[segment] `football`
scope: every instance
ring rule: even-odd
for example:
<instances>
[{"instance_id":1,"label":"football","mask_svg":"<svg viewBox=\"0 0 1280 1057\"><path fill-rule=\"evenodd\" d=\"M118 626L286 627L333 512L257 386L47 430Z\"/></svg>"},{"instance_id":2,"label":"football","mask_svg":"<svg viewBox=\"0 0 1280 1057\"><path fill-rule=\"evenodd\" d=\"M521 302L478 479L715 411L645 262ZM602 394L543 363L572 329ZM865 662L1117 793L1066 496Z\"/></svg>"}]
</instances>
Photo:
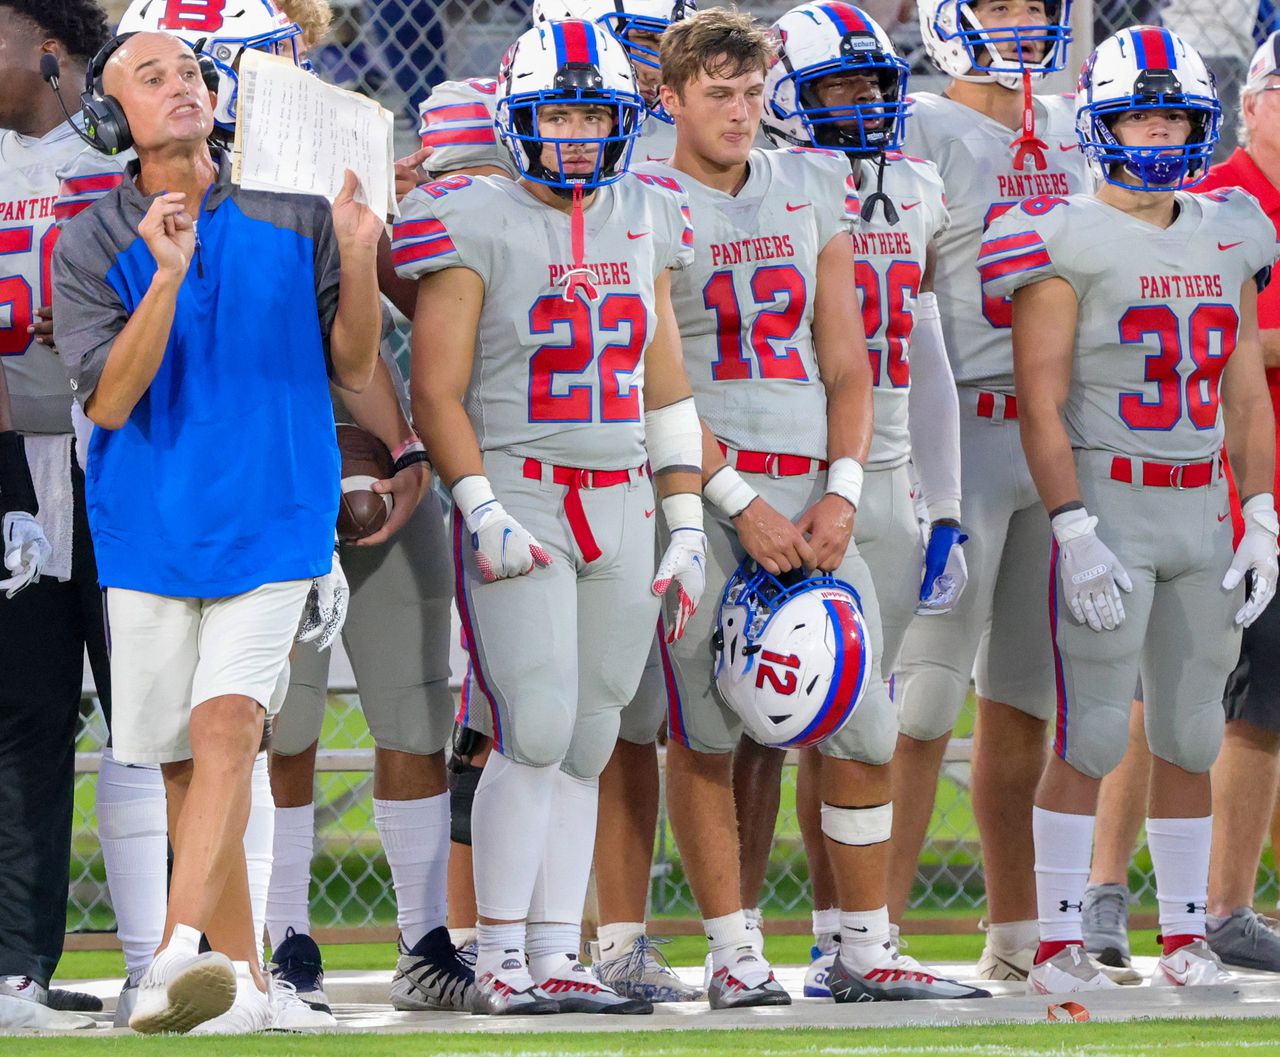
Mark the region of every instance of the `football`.
<instances>
[{"instance_id":1,"label":"football","mask_svg":"<svg viewBox=\"0 0 1280 1057\"><path fill-rule=\"evenodd\" d=\"M372 490L373 481L392 477L393 461L388 448L375 436L355 425L339 424L336 429L341 461L341 494L337 525L338 537L345 542L364 539L382 528L391 513L393 502L390 494L380 494Z\"/></svg>"}]
</instances>

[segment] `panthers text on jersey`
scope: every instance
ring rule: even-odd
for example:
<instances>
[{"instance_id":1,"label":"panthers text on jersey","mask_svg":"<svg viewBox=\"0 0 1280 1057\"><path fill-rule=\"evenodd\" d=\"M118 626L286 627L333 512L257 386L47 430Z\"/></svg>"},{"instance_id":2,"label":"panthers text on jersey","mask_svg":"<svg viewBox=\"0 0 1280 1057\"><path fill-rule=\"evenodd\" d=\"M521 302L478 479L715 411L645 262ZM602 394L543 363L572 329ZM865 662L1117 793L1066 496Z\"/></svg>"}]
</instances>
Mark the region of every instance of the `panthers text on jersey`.
<instances>
[{"instance_id":1,"label":"panthers text on jersey","mask_svg":"<svg viewBox=\"0 0 1280 1057\"><path fill-rule=\"evenodd\" d=\"M482 166L494 166L502 169L514 179L517 175L512 157L499 137L495 123L497 81L493 78L473 78L464 80L444 82L436 86L419 107L421 145L434 149L422 166L428 174L443 175L460 169Z\"/></svg>"},{"instance_id":2,"label":"panthers text on jersey","mask_svg":"<svg viewBox=\"0 0 1280 1057\"><path fill-rule=\"evenodd\" d=\"M1075 352L1064 420L1072 446L1176 463L1213 458L1223 444L1218 382L1236 343L1242 285L1256 275L1263 283L1277 255L1276 232L1252 196L1235 188L1198 195L1177 191L1178 216L1167 229L1158 229L1089 195L1036 198L1023 203L993 223L979 257L984 289L994 297L1005 297L1022 287L1057 276L1069 282L1079 301Z\"/></svg>"},{"instance_id":3,"label":"panthers text on jersey","mask_svg":"<svg viewBox=\"0 0 1280 1057\"><path fill-rule=\"evenodd\" d=\"M56 353L26 333L38 307L52 305L52 255L59 224L120 183L120 163L87 148L70 123L64 122L38 140L7 130L0 133L0 346L16 430L31 433L70 433L72 394L63 364Z\"/></svg>"},{"instance_id":4,"label":"panthers text on jersey","mask_svg":"<svg viewBox=\"0 0 1280 1057\"><path fill-rule=\"evenodd\" d=\"M910 376L909 352L916 305L925 268L927 247L947 229L949 219L942 181L934 164L897 153L886 154L882 190L892 201L898 217L891 225L879 205L869 219L863 218L854 239L856 276L872 373L875 428L867 465L881 470L906 463L911 453L908 419ZM861 160L859 188L864 196L877 185L877 162Z\"/></svg>"},{"instance_id":5,"label":"panthers text on jersey","mask_svg":"<svg viewBox=\"0 0 1280 1057\"><path fill-rule=\"evenodd\" d=\"M907 123L907 150L936 164L946 189L951 225L938 241L934 284L949 358L957 384L1012 393L1011 306L1006 299L985 295L975 265L984 232L993 220L1024 199L1048 194L1062 196L1090 190L1093 182L1079 148L1074 127L1074 100L1060 96L1034 97L1036 133L1047 144L1045 170L1014 169L1016 131L964 105L937 95L923 93L913 96L913 112Z\"/></svg>"},{"instance_id":6,"label":"panthers text on jersey","mask_svg":"<svg viewBox=\"0 0 1280 1057\"><path fill-rule=\"evenodd\" d=\"M402 203L402 219L396 224L391 252L399 275L411 279L453 266L471 269L484 281L486 294L478 328L476 356L465 405L482 450L500 449L553 463L591 469L635 467L644 464L643 354L656 332L655 282L665 269L686 268L692 258L693 237L684 196L677 181L633 174L594 192L585 211L585 264L599 295L591 304L581 292L566 301L566 282L572 267L570 214L543 203L515 180L457 175L415 189Z\"/></svg>"},{"instance_id":7,"label":"panthers text on jersey","mask_svg":"<svg viewBox=\"0 0 1280 1057\"><path fill-rule=\"evenodd\" d=\"M853 178L844 155L802 147L775 151L751 150L747 181L736 196L712 189L663 164L645 164L638 171L680 181L687 191L697 233L697 249L693 265L674 277L672 294L688 374L700 416L719 439L733 448L826 459L826 399L819 375L812 335L818 254L837 233L857 230L859 205Z\"/></svg>"}]
</instances>

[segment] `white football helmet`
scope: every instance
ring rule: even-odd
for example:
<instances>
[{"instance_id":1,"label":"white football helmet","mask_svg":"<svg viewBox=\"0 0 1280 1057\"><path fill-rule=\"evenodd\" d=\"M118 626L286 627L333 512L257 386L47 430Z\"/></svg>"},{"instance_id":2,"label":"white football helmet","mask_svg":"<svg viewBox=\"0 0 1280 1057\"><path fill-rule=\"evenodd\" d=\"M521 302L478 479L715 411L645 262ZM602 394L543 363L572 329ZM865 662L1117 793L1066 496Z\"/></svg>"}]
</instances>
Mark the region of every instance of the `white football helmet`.
<instances>
[{"instance_id":1,"label":"white football helmet","mask_svg":"<svg viewBox=\"0 0 1280 1057\"><path fill-rule=\"evenodd\" d=\"M1082 66L1076 98L1076 128L1082 151L1105 181L1138 190L1169 191L1190 187L1205 176L1218 140L1222 113L1212 75L1195 49L1167 29L1140 25L1123 30L1101 43ZM1192 126L1185 146L1123 146L1112 132L1116 119L1126 111L1176 108L1187 112ZM1116 178L1117 166L1138 182Z\"/></svg>"},{"instance_id":2,"label":"white football helmet","mask_svg":"<svg viewBox=\"0 0 1280 1057\"><path fill-rule=\"evenodd\" d=\"M806 3L787 11L772 27L779 41L777 60L766 73L763 130L775 146L791 145L827 148L865 157L901 148L905 132L909 65L897 55L885 31L863 11L847 3L835 1ZM878 81L881 100L838 107L824 107L818 98L815 82L833 74L868 74Z\"/></svg>"},{"instance_id":3,"label":"white football helmet","mask_svg":"<svg viewBox=\"0 0 1280 1057\"><path fill-rule=\"evenodd\" d=\"M246 49L261 50L298 60L297 44L302 30L282 13L271 0L133 0L121 19L118 32L159 31L171 33L187 41L212 60L219 74L219 85L214 113L215 123L229 131L235 127L238 84L236 68L241 52Z\"/></svg>"},{"instance_id":4,"label":"white football helmet","mask_svg":"<svg viewBox=\"0 0 1280 1057\"><path fill-rule=\"evenodd\" d=\"M654 48L630 40L630 34L637 31L660 35L671 25L696 12L695 0L533 0L532 19L534 24L550 21L579 20L600 23L625 47L632 60L640 64L656 68L660 66L658 54Z\"/></svg>"},{"instance_id":5,"label":"white football helmet","mask_svg":"<svg viewBox=\"0 0 1280 1057\"><path fill-rule=\"evenodd\" d=\"M504 56L499 69L496 126L522 177L563 191L577 186L589 190L617 181L629 168L631 151L642 123L646 105L637 90L632 66L622 45L602 25L578 20L542 22L522 34ZM614 125L610 135L601 137L559 138L540 134L538 112L543 106L564 105L605 105L613 111ZM594 167L591 173L565 173L565 148L584 144L596 146ZM543 146L550 144L556 147L557 167L553 170L542 163Z\"/></svg>"},{"instance_id":6,"label":"white football helmet","mask_svg":"<svg viewBox=\"0 0 1280 1057\"><path fill-rule=\"evenodd\" d=\"M841 730L861 701L873 669L870 639L855 589L830 575L774 577L746 558L730 579L721 600L713 642L715 680L719 691L754 740L769 747L801 747L817 745Z\"/></svg>"},{"instance_id":7,"label":"white football helmet","mask_svg":"<svg viewBox=\"0 0 1280 1057\"><path fill-rule=\"evenodd\" d=\"M1071 36L1070 27L1071 0L1045 0L1046 23L994 29L985 29L971 7L971 0L918 0L918 12L923 41L930 59L938 69L956 79L977 82L995 81L1010 90L1020 87L1024 72L1038 77L1064 68ZM1021 56L1021 47L1043 46L1043 56L1039 62L1030 62ZM999 54L1001 44L1015 46L1017 57L1005 58Z\"/></svg>"}]
</instances>

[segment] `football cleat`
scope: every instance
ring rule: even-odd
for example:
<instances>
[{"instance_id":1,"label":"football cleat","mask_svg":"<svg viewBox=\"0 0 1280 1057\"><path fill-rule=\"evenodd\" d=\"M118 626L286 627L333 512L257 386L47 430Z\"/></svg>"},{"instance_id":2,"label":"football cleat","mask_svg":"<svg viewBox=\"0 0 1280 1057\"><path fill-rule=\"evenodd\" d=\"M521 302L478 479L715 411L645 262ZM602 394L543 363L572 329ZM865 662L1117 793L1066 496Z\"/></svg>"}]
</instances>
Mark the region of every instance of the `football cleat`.
<instances>
[{"instance_id":1,"label":"football cleat","mask_svg":"<svg viewBox=\"0 0 1280 1057\"><path fill-rule=\"evenodd\" d=\"M1086 950L1102 966L1126 967L1132 964L1128 931L1129 907L1129 892L1127 886L1120 884L1089 884L1083 898L1082 926Z\"/></svg>"},{"instance_id":2,"label":"football cleat","mask_svg":"<svg viewBox=\"0 0 1280 1057\"><path fill-rule=\"evenodd\" d=\"M57 988L46 988L28 976L8 976L1 981L6 985L8 992L19 998L45 1005L51 1009L65 1012L86 1013L102 1012L103 1001L94 995Z\"/></svg>"},{"instance_id":3,"label":"football cleat","mask_svg":"<svg viewBox=\"0 0 1280 1057\"><path fill-rule=\"evenodd\" d=\"M272 1030L302 1032L322 1031L338 1027L336 1019L328 1008L318 1008L303 1000L289 981L273 977L271 982L273 1015L271 1026Z\"/></svg>"},{"instance_id":4,"label":"football cleat","mask_svg":"<svg viewBox=\"0 0 1280 1057\"><path fill-rule=\"evenodd\" d=\"M470 1012L483 1015L527 1015L560 1013L560 1003L538 987L530 976L524 959L518 951L509 951L498 971L486 971L477 975L470 996Z\"/></svg>"},{"instance_id":5,"label":"football cleat","mask_svg":"<svg viewBox=\"0 0 1280 1057\"><path fill-rule=\"evenodd\" d=\"M618 953L616 957L604 960L595 955L592 968L600 981L624 997L659 1003L697 1001L705 998L705 991L681 980L656 946L669 941L641 935L631 947ZM593 949L598 953L598 946L593 944Z\"/></svg>"},{"instance_id":6,"label":"football cleat","mask_svg":"<svg viewBox=\"0 0 1280 1057\"><path fill-rule=\"evenodd\" d=\"M1090 957L1081 944L1071 944L1043 962L1034 965L1027 978L1027 993L1032 994L1048 995L1112 989L1118 986Z\"/></svg>"},{"instance_id":7,"label":"football cleat","mask_svg":"<svg viewBox=\"0 0 1280 1057\"><path fill-rule=\"evenodd\" d=\"M776 979L768 963L754 945L748 944L737 949L731 962L712 973L708 990L708 998L711 1009L744 1008L758 1006L791 1005L791 997Z\"/></svg>"},{"instance_id":8,"label":"football cleat","mask_svg":"<svg viewBox=\"0 0 1280 1057\"><path fill-rule=\"evenodd\" d=\"M139 984L143 975L143 970L138 970L128 975L118 998L113 1016L113 1027L120 1028L125 1028L129 1026L129 1019L136 1002Z\"/></svg>"},{"instance_id":9,"label":"football cleat","mask_svg":"<svg viewBox=\"0 0 1280 1057\"><path fill-rule=\"evenodd\" d=\"M223 954L213 951L191 956L165 949L157 954L141 980L128 1026L141 1034L154 1034L163 1032L186 1033L201 1023L220 1016L231 1008L237 995L236 972L230 960Z\"/></svg>"},{"instance_id":10,"label":"football cleat","mask_svg":"<svg viewBox=\"0 0 1280 1057\"><path fill-rule=\"evenodd\" d=\"M267 992L259 991L249 971L247 963L238 963L236 993L234 1001L227 1011L192 1028L189 1034L194 1036L213 1035L242 1035L265 1031L273 1027L276 1015L274 1004L274 979L267 974Z\"/></svg>"},{"instance_id":11,"label":"football cleat","mask_svg":"<svg viewBox=\"0 0 1280 1057\"><path fill-rule=\"evenodd\" d=\"M1239 907L1216 927L1209 926L1206 931L1206 941L1219 960L1227 965L1263 971L1280 972L1280 934L1277 930L1277 922L1262 916L1250 907Z\"/></svg>"},{"instance_id":12,"label":"football cleat","mask_svg":"<svg viewBox=\"0 0 1280 1057\"><path fill-rule=\"evenodd\" d=\"M989 942L985 945L976 967L976 975L981 979L996 981L1008 981L1021 982L1027 979L1034 962L1036 947L1032 946L1021 949L1011 954L994 952Z\"/></svg>"},{"instance_id":13,"label":"football cleat","mask_svg":"<svg viewBox=\"0 0 1280 1057\"><path fill-rule=\"evenodd\" d=\"M399 958L391 986L390 998L392 1006L399 1011L439 1010L464 1012L470 1009L470 997L475 985L474 967L461 959L444 925L429 931L412 949L405 948L402 937L398 943Z\"/></svg>"},{"instance_id":14,"label":"football cleat","mask_svg":"<svg viewBox=\"0 0 1280 1057\"><path fill-rule=\"evenodd\" d=\"M47 1006L14 995L0 982L0 1032L24 1030L54 1030L59 1031L95 1028L95 1021L89 1016L52 1009Z\"/></svg>"},{"instance_id":15,"label":"football cleat","mask_svg":"<svg viewBox=\"0 0 1280 1057\"><path fill-rule=\"evenodd\" d=\"M1216 955L1204 939L1197 939L1161 956L1152 977L1152 986L1208 986L1233 983L1234 977L1223 968Z\"/></svg>"},{"instance_id":16,"label":"football cleat","mask_svg":"<svg viewBox=\"0 0 1280 1057\"><path fill-rule=\"evenodd\" d=\"M826 979L832 998L838 1003L884 1001L978 999L991 997L990 992L934 973L909 956L901 954L886 943L884 957L868 970L856 970L850 967L836 954Z\"/></svg>"},{"instance_id":17,"label":"football cleat","mask_svg":"<svg viewBox=\"0 0 1280 1057\"><path fill-rule=\"evenodd\" d=\"M274 951L268 970L275 979L288 984L295 997L319 1015L311 1026L333 1026L322 1021L325 1016L332 1018L330 1003L324 991L324 976L321 952L312 937L304 933L299 934L291 927L286 930L286 938ZM302 1019L291 999L287 999L287 1019L295 1020Z\"/></svg>"},{"instance_id":18,"label":"football cleat","mask_svg":"<svg viewBox=\"0 0 1280 1057\"><path fill-rule=\"evenodd\" d=\"M814 998L831 998L831 992L828 982L828 977L838 953L838 935L831 946L825 950L816 945L811 948L811 962L804 977L803 996Z\"/></svg>"},{"instance_id":19,"label":"football cleat","mask_svg":"<svg viewBox=\"0 0 1280 1057\"><path fill-rule=\"evenodd\" d=\"M623 996L602 982L574 956L565 955L561 964L552 974L538 983L539 988L558 1002L561 1013L580 1013L622 1015L651 1014L654 1008L649 1000Z\"/></svg>"},{"instance_id":20,"label":"football cleat","mask_svg":"<svg viewBox=\"0 0 1280 1057\"><path fill-rule=\"evenodd\" d=\"M456 948L457 956L462 963L474 972L477 958L478 944L474 939L460 947Z\"/></svg>"}]
</instances>

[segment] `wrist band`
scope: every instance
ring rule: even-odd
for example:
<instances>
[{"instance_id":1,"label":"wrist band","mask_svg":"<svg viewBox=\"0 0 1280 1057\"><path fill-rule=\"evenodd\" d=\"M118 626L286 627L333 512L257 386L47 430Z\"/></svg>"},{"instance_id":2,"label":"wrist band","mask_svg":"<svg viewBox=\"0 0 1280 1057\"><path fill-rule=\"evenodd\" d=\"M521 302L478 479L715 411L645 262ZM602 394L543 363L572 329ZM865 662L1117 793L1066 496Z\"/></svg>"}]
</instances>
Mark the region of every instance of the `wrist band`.
<instances>
[{"instance_id":1,"label":"wrist band","mask_svg":"<svg viewBox=\"0 0 1280 1057\"><path fill-rule=\"evenodd\" d=\"M392 455L393 461L398 463L401 458L406 454L414 451L425 452L425 448L420 439L415 435L412 434L393 450Z\"/></svg>"},{"instance_id":2,"label":"wrist band","mask_svg":"<svg viewBox=\"0 0 1280 1057\"><path fill-rule=\"evenodd\" d=\"M394 460L392 477L409 466L419 463L429 463L429 457L424 448L419 444L415 449L410 449Z\"/></svg>"},{"instance_id":3,"label":"wrist band","mask_svg":"<svg viewBox=\"0 0 1280 1057\"><path fill-rule=\"evenodd\" d=\"M731 467L726 464L712 476L703 487L703 497L730 518L738 517L759 494Z\"/></svg>"},{"instance_id":4,"label":"wrist band","mask_svg":"<svg viewBox=\"0 0 1280 1057\"><path fill-rule=\"evenodd\" d=\"M826 492L837 495L849 502L856 510L860 501L865 468L852 457L841 457L832 462L828 470Z\"/></svg>"}]
</instances>

